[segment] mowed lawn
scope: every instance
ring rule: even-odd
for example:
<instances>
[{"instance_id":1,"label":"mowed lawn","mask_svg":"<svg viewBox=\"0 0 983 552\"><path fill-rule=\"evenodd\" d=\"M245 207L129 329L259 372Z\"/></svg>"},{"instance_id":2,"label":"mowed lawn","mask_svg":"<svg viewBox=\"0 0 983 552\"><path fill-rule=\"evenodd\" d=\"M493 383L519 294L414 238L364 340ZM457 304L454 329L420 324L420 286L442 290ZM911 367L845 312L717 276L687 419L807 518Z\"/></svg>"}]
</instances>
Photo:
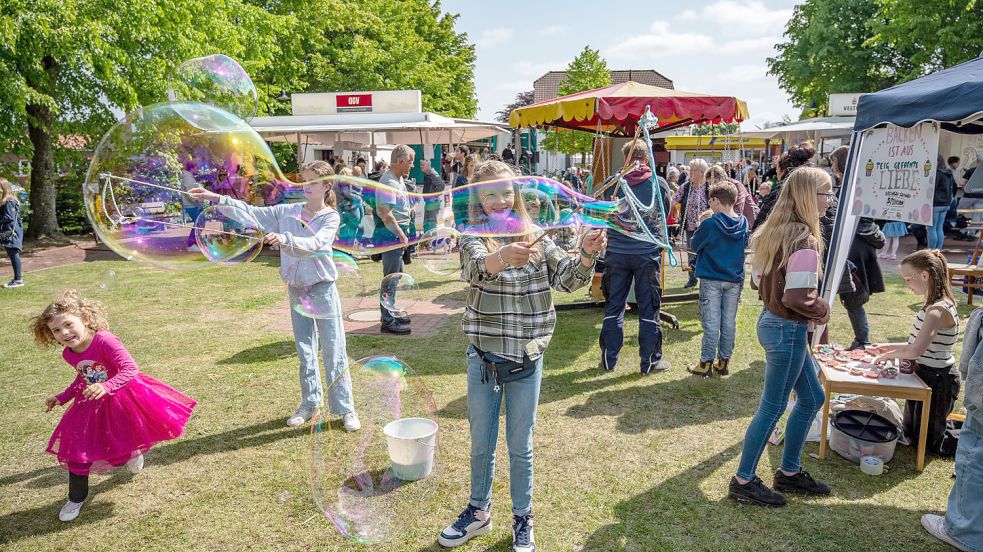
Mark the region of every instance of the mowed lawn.
<instances>
[{"instance_id":1,"label":"mowed lawn","mask_svg":"<svg viewBox=\"0 0 983 552\"><path fill-rule=\"evenodd\" d=\"M288 315L274 257L264 256L247 265L182 272L165 271L122 261L93 262L27 274L27 287L0 293L0 375L4 387L0 421L0 545L6 550L355 550L366 548L342 538L318 510L310 493L311 435L309 428L286 428L283 422L299 402L296 361L291 335L280 329ZM688 375L685 366L698 360L701 332L696 301L666 305L664 310L679 317L681 329L666 329L664 352L673 369L650 377L638 374L637 319L628 315L622 364L612 373L599 371L597 339L602 313L595 309L562 312L546 359L535 445L536 472L534 506L539 550L644 551L679 550L945 550L919 527L921 513L943 511L952 482L953 461L930 459L923 474L914 470L914 451L900 446L887 474L872 478L834 454L823 463L804 455L803 467L833 488L830 498L791 498L789 506L775 511L738 505L726 498L728 481L737 468L743 435L760 397L765 357L754 333L761 303L747 287L739 311L737 346L729 377L708 381ZM76 522L60 523L56 516L66 497L67 475L44 450L61 409L45 414L43 399L65 388L75 375L56 350L39 350L29 337L28 323L59 291L73 287L107 305L112 326L145 371L200 401L184 438L155 447L147 456L146 469L135 477L122 470L92 477L90 498ZM440 478L430 499L410 511L393 512L404 529L401 540L373 548L398 551L438 550L435 537L466 505L469 487L469 446L466 415L463 335L457 314L450 317L437 336L386 337L354 336L347 339L350 358L395 354L414 369L436 400L442 441ZM904 339L920 302L892 272L887 293L875 296L868 308L874 341ZM510 550L507 456L502 431L494 491L494 532L471 542L463 550ZM429 274L418 261L407 268L419 279L421 292L436 301L464 298L463 282ZM837 304L832 324L833 340L848 343L852 337L844 310ZM757 471L768 483L780 459L781 447L768 446ZM367 287L377 286L382 266L367 261L360 263ZM684 280L679 269L667 270L672 293ZM818 444L808 443L805 452L817 452ZM585 298L584 290L562 300Z\"/></svg>"}]
</instances>

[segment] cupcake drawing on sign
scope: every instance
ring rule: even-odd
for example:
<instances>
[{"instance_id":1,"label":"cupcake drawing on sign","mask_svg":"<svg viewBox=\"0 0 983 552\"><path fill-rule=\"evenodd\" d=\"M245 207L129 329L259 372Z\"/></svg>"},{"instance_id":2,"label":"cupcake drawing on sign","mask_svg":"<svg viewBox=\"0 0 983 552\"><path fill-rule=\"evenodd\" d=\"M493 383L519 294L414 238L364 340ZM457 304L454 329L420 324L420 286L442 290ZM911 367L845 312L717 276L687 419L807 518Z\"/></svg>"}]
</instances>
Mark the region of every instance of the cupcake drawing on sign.
<instances>
[{"instance_id":1,"label":"cupcake drawing on sign","mask_svg":"<svg viewBox=\"0 0 983 552\"><path fill-rule=\"evenodd\" d=\"M930 173L932 166L930 160L926 160L926 161L923 168L924 170L924 177L928 177Z\"/></svg>"},{"instance_id":2,"label":"cupcake drawing on sign","mask_svg":"<svg viewBox=\"0 0 983 552\"><path fill-rule=\"evenodd\" d=\"M870 177L874 168L874 163L873 165L872 159L868 159L868 161L865 166L866 172L866 177Z\"/></svg>"}]
</instances>

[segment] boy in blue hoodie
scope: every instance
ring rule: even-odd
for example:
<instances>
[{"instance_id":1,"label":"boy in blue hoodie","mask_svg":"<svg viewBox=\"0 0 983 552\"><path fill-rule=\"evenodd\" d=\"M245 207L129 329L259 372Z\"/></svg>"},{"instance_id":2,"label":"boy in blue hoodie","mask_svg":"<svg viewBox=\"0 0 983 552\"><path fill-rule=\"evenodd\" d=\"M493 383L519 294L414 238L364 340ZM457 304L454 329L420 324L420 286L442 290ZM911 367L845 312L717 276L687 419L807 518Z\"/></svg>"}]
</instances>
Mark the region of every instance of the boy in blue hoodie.
<instances>
[{"instance_id":1,"label":"boy in blue hoodie","mask_svg":"<svg viewBox=\"0 0 983 552\"><path fill-rule=\"evenodd\" d=\"M721 376L729 374L728 366L735 343L737 309L743 286L744 274L745 250L749 236L749 227L746 218L733 210L738 194L737 187L730 181L724 180L709 184L709 205L712 216L703 219L691 240L691 248L698 254L695 275L700 281L700 314L703 333L701 356L699 366L688 368L689 372L710 378L715 370Z\"/></svg>"}]
</instances>

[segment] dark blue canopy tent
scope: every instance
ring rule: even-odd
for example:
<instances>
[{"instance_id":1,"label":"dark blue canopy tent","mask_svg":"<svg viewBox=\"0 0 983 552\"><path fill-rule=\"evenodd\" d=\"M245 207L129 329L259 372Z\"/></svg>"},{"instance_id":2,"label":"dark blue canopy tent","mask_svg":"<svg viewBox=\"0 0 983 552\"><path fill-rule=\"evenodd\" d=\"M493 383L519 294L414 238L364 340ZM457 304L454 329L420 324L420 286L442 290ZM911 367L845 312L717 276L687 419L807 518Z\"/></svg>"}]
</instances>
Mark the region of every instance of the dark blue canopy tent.
<instances>
[{"instance_id":1,"label":"dark blue canopy tent","mask_svg":"<svg viewBox=\"0 0 983 552\"><path fill-rule=\"evenodd\" d=\"M850 148L839 198L839 205L830 248L826 257L827 277L824 282L823 295L830 302L840 280L859 217L849 213L855 190L855 178L858 168L858 153L867 130L892 124L903 127L910 127L923 122L938 122L942 129L961 134L983 134L983 55L973 60L878 92L862 95L858 103L856 120L851 139Z\"/></svg>"}]
</instances>

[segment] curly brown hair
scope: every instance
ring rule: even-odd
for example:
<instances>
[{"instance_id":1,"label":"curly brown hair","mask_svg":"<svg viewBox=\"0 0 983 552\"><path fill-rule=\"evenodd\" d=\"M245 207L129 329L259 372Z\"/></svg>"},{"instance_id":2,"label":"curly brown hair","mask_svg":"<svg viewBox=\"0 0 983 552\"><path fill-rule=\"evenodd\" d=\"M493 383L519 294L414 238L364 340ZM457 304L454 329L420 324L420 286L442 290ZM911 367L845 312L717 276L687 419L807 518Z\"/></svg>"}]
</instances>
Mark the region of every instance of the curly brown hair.
<instances>
[{"instance_id":1,"label":"curly brown hair","mask_svg":"<svg viewBox=\"0 0 983 552\"><path fill-rule=\"evenodd\" d=\"M48 326L49 322L56 316L68 313L79 317L88 329L94 332L108 329L108 322L106 318L105 308L101 303L85 299L75 290L71 289L64 292L60 299L48 305L41 314L33 318L31 322L31 329L35 341L39 346L46 347L58 344Z\"/></svg>"}]
</instances>

